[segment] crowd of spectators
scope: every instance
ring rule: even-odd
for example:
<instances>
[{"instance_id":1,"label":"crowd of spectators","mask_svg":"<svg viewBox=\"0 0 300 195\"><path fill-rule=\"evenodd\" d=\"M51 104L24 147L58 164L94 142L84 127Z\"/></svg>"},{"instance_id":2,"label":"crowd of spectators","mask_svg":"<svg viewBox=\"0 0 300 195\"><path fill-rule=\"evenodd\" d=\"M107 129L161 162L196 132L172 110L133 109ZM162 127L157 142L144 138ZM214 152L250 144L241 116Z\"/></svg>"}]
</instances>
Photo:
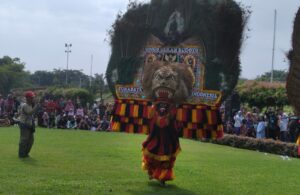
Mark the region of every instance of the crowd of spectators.
<instances>
[{"instance_id":1,"label":"crowd of spectators","mask_svg":"<svg viewBox=\"0 0 300 195\"><path fill-rule=\"evenodd\" d=\"M0 127L3 126L7 126L12 125L17 123L18 113L18 109L20 105L20 101L18 101L16 97L11 94L10 93L7 97L3 97L0 93Z\"/></svg>"},{"instance_id":2,"label":"crowd of spectators","mask_svg":"<svg viewBox=\"0 0 300 195\"><path fill-rule=\"evenodd\" d=\"M287 114L281 109L276 109L276 110L272 107L267 108L266 112L261 112L255 107L250 111L248 111L244 108L236 112L229 120L225 121L225 109L221 109L222 118L226 133L233 134L240 136L254 137L262 139L267 138L276 140L280 140L284 142L295 142L300 131L300 119L295 115L291 113Z\"/></svg>"},{"instance_id":3,"label":"crowd of spectators","mask_svg":"<svg viewBox=\"0 0 300 195\"><path fill-rule=\"evenodd\" d=\"M98 131L110 131L110 119L113 107L111 103L104 104L104 101L94 102L91 106L88 102L86 105L81 105L79 98L75 101L70 99L60 98L55 100L54 98L45 98L40 101L41 107L37 115L37 125L43 127L49 128L68 129L76 129ZM21 104L19 100L10 94L5 98L0 95L0 126L8 126L13 125L18 123L18 110Z\"/></svg>"},{"instance_id":4,"label":"crowd of spectators","mask_svg":"<svg viewBox=\"0 0 300 195\"><path fill-rule=\"evenodd\" d=\"M113 104L109 103L104 104L104 101L95 102L91 104L82 105L79 99L74 100L62 98L56 99L49 97L44 97L40 103L42 107L38 113L37 118L37 125L42 127L64 129L74 129L98 131L110 131L110 120L113 108ZM284 113L282 109L275 110L274 108L270 107L264 112L260 112L258 108L254 107L253 109L249 110L242 108L231 116L227 121L225 118L225 111L224 106L220 108L225 131L225 133L234 134L241 136L255 137L260 139L269 138L276 140L280 140L284 142L295 142L300 131L300 119L296 115ZM0 126L6 126L13 125L18 123L18 109L22 101L10 94L4 98L0 93Z\"/></svg>"},{"instance_id":5,"label":"crowd of spectators","mask_svg":"<svg viewBox=\"0 0 300 195\"><path fill-rule=\"evenodd\" d=\"M91 105L87 103L84 107L79 101L74 102L70 99L67 100L63 98L61 98L55 101L52 99L46 99L42 101L42 108L38 115L38 125L44 127L50 128L69 129L91 130L94 131L108 131L110 128L110 122L109 120L111 116L113 105L109 103L104 104L104 101L95 102Z\"/></svg>"}]
</instances>

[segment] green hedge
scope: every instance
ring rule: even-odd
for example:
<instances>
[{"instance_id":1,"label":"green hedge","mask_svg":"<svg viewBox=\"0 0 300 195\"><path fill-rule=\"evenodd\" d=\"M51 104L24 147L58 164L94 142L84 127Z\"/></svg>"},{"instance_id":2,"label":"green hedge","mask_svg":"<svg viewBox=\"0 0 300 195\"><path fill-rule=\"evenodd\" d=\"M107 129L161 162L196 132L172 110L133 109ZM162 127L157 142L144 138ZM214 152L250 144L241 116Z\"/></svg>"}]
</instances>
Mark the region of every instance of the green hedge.
<instances>
[{"instance_id":1,"label":"green hedge","mask_svg":"<svg viewBox=\"0 0 300 195\"><path fill-rule=\"evenodd\" d=\"M289 143L278 141L277 141L270 139L259 139L241 136L240 136L225 134L223 138L222 139L213 141L213 143L230 146L233 147L245 149L252 150L280 155L284 155L292 157L299 157L298 154L298 147L297 145L293 143Z\"/></svg>"},{"instance_id":2,"label":"green hedge","mask_svg":"<svg viewBox=\"0 0 300 195\"><path fill-rule=\"evenodd\" d=\"M261 108L265 107L266 106L276 106L274 105L281 106L288 105L288 101L286 92L285 83L276 82L274 83L265 82L257 81L245 81L237 86L237 90L240 96L243 103L248 103L248 105L252 107L255 106Z\"/></svg>"},{"instance_id":3,"label":"green hedge","mask_svg":"<svg viewBox=\"0 0 300 195\"><path fill-rule=\"evenodd\" d=\"M57 98L62 97L69 99L71 99L75 101L78 97L80 99L81 103L81 104L85 105L88 102L92 102L94 98L92 94L87 90L82 88L66 88L68 89L62 88L52 88L48 89L47 93L51 94L55 97Z\"/></svg>"}]
</instances>

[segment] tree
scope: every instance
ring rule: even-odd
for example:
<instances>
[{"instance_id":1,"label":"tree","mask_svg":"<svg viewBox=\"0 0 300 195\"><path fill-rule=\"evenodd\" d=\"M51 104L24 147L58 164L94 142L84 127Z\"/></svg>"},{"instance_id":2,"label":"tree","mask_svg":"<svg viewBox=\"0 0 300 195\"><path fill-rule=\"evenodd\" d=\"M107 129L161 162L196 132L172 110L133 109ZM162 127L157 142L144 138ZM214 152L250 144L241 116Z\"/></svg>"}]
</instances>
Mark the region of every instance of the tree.
<instances>
[{"instance_id":1,"label":"tree","mask_svg":"<svg viewBox=\"0 0 300 195\"><path fill-rule=\"evenodd\" d=\"M39 86L52 86L54 83L54 74L53 72L43 71L38 71L34 72L34 73L30 75L30 79L33 83L34 85Z\"/></svg>"},{"instance_id":2,"label":"tree","mask_svg":"<svg viewBox=\"0 0 300 195\"><path fill-rule=\"evenodd\" d=\"M19 58L12 58L8 56L4 56L3 58L0 58L0 93L5 94L5 95L9 93L12 88L14 88L27 87L31 85L28 80L29 76L29 72L25 72L24 69L25 65L22 61L21 63Z\"/></svg>"},{"instance_id":3,"label":"tree","mask_svg":"<svg viewBox=\"0 0 300 195\"><path fill-rule=\"evenodd\" d=\"M64 97L68 99L73 99L71 100L76 101L79 99L81 104L85 106L87 102L92 102L94 98L93 94L90 93L87 89L77 88L66 88L54 87L50 87L45 91L47 95L48 94L52 94L50 95L54 98L57 98Z\"/></svg>"},{"instance_id":4,"label":"tree","mask_svg":"<svg viewBox=\"0 0 300 195\"><path fill-rule=\"evenodd\" d=\"M283 70L274 70L273 73L273 81L286 82L287 74L288 74L287 71ZM255 80L260 81L270 81L271 76L271 72L266 72L262 75L258 76Z\"/></svg>"},{"instance_id":5,"label":"tree","mask_svg":"<svg viewBox=\"0 0 300 195\"><path fill-rule=\"evenodd\" d=\"M237 90L240 96L243 103L248 103L250 107L255 106L259 108L263 108L267 106L280 106L288 105L287 96L285 86L285 84L277 82L272 83L268 82L256 81L247 81L237 86Z\"/></svg>"},{"instance_id":6,"label":"tree","mask_svg":"<svg viewBox=\"0 0 300 195\"><path fill-rule=\"evenodd\" d=\"M296 114L300 116L300 90L299 92L300 85L300 81L299 77L300 73L300 7L297 12L296 17L294 21L294 25L292 37L292 48L289 53L288 56L290 64L289 71L289 73L287 81L287 85L286 87L289 101L294 108L296 113Z\"/></svg>"},{"instance_id":7,"label":"tree","mask_svg":"<svg viewBox=\"0 0 300 195\"><path fill-rule=\"evenodd\" d=\"M93 93L99 92L100 94L100 99L102 99L102 96L105 90L105 78L103 74L95 74L94 81L94 86L93 84L92 89Z\"/></svg>"}]
</instances>

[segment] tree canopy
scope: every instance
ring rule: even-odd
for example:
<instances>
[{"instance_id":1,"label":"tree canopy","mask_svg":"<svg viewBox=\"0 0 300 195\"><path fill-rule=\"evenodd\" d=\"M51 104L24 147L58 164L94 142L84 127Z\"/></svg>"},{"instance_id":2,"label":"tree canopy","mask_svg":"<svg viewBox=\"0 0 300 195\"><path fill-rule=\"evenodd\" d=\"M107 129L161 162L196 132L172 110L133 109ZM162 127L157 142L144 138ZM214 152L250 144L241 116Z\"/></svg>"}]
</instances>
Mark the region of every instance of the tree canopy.
<instances>
[{"instance_id":1,"label":"tree canopy","mask_svg":"<svg viewBox=\"0 0 300 195\"><path fill-rule=\"evenodd\" d=\"M288 72L284 70L274 70L273 73L273 81L284 82L286 82ZM256 76L258 77L254 80L261 81L270 81L271 76L271 72L265 72L265 73L259 76Z\"/></svg>"},{"instance_id":2,"label":"tree canopy","mask_svg":"<svg viewBox=\"0 0 300 195\"><path fill-rule=\"evenodd\" d=\"M105 78L103 74L96 74L92 76L86 75L82 71L78 70L67 70L55 69L52 71L39 70L32 73L25 71L25 63L21 62L20 58L12 58L8 56L4 56L3 58L0 58L0 94L7 95L12 89L19 88L28 88L53 87L76 88L84 88L88 90L92 94L100 93L100 95L105 92L109 91L105 81ZM68 78L68 82L66 85L66 73Z\"/></svg>"},{"instance_id":3,"label":"tree canopy","mask_svg":"<svg viewBox=\"0 0 300 195\"><path fill-rule=\"evenodd\" d=\"M237 90L241 98L241 102L244 103L248 103L251 107L255 106L259 108L263 108L267 106L283 106L288 104L287 96L286 92L285 83L276 82L272 83L259 81L250 81L250 80L239 84L237 87Z\"/></svg>"},{"instance_id":4,"label":"tree canopy","mask_svg":"<svg viewBox=\"0 0 300 195\"><path fill-rule=\"evenodd\" d=\"M9 93L12 88L22 87L26 87L30 85L27 80L28 78L29 72L24 71L25 63L21 62L19 58L12 58L8 56L4 56L3 58L0 58L0 93L6 94Z\"/></svg>"}]
</instances>

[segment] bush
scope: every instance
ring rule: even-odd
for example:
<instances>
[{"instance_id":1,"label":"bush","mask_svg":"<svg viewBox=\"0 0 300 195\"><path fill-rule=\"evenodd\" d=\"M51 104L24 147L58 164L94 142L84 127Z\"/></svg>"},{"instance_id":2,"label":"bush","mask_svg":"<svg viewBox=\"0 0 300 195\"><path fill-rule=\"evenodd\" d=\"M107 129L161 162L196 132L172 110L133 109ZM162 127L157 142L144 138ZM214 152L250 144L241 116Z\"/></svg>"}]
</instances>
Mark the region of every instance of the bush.
<instances>
[{"instance_id":1,"label":"bush","mask_svg":"<svg viewBox=\"0 0 300 195\"><path fill-rule=\"evenodd\" d=\"M47 93L53 95L55 99L56 98L65 97L63 98L71 99L75 101L78 97L80 100L82 105L84 105L88 102L92 102L94 98L93 99L93 95L87 90L82 88L70 88L66 89L62 88L57 88L53 87L55 88L50 88Z\"/></svg>"},{"instance_id":2,"label":"bush","mask_svg":"<svg viewBox=\"0 0 300 195\"><path fill-rule=\"evenodd\" d=\"M299 157L298 154L298 146L295 144L291 143L287 143L270 139L259 139L247 137L225 134L223 138L218 140L213 141L213 143L224 145L251 150L255 150L257 151L270 153L280 155L285 155L293 157Z\"/></svg>"},{"instance_id":3,"label":"bush","mask_svg":"<svg viewBox=\"0 0 300 195\"><path fill-rule=\"evenodd\" d=\"M248 103L251 107L255 106L261 108L265 107L266 106L276 106L274 105L281 106L288 105L288 101L286 93L285 83L276 82L272 83L267 82L251 81L245 81L237 86L237 90L240 96L243 103Z\"/></svg>"}]
</instances>

